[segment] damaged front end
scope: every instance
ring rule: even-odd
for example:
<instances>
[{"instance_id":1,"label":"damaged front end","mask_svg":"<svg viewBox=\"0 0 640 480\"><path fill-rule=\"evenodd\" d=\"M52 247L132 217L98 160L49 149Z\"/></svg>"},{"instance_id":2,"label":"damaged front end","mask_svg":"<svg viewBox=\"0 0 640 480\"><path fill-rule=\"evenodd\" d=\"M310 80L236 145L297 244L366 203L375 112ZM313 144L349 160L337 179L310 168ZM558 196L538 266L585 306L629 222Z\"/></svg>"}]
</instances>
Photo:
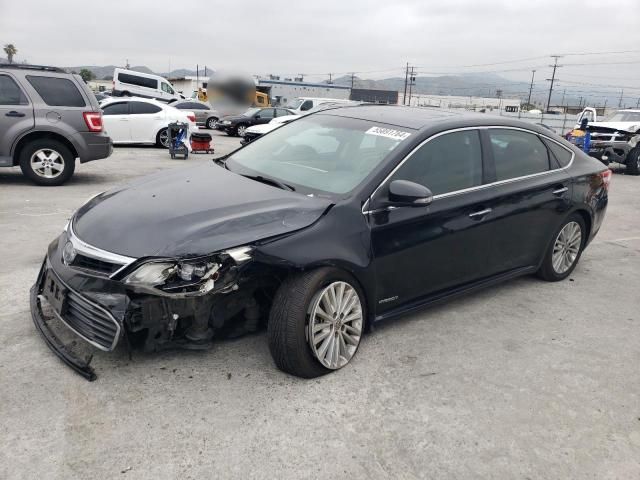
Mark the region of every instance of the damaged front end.
<instances>
[{"instance_id":1,"label":"damaged front end","mask_svg":"<svg viewBox=\"0 0 640 480\"><path fill-rule=\"evenodd\" d=\"M260 319L268 309L268 302L280 280L277 269L268 268L253 261L254 248L247 246L229 249L206 256L186 256L179 258L130 258L103 251L83 243L74 233L70 223L60 237L51 243L36 283L31 290L31 310L34 323L50 348L68 365L91 381L97 377L90 365L91 355L82 356L75 352L75 338L68 342L55 324L59 324L99 350L112 351L123 342L129 350L140 349L148 352L171 348L208 349L214 337L232 337L257 330Z\"/></svg>"},{"instance_id":2,"label":"damaged front end","mask_svg":"<svg viewBox=\"0 0 640 480\"><path fill-rule=\"evenodd\" d=\"M633 131L629 131L593 125L586 127L590 134L590 141L588 154L593 157L598 159L607 165L613 162L622 164L626 164L628 155L631 150L637 146L640 141L640 135Z\"/></svg>"}]
</instances>

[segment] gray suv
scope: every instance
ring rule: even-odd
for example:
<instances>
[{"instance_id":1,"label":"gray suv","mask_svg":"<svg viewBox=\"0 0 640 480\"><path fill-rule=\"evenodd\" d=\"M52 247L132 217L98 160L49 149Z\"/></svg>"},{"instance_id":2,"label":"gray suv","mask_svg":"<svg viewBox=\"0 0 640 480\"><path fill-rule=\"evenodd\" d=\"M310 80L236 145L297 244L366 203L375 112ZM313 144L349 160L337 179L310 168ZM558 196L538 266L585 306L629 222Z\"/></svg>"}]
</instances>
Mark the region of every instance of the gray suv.
<instances>
[{"instance_id":1,"label":"gray suv","mask_svg":"<svg viewBox=\"0 0 640 480\"><path fill-rule=\"evenodd\" d=\"M112 152L112 142L103 129L102 114L95 96L79 76L54 67L0 64L0 166L10 167L19 165L24 175L37 184L50 186L63 184L73 175L76 158L82 163L108 157Z\"/></svg>"}]
</instances>

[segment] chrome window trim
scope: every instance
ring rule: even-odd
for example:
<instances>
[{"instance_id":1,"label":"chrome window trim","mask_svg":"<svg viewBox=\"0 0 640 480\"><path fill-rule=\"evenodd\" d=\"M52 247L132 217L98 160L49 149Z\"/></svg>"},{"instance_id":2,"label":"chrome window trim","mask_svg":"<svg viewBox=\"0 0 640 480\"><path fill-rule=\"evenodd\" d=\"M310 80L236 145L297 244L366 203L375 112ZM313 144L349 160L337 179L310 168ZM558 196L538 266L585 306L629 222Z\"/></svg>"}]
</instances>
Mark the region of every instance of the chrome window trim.
<instances>
[{"instance_id":1,"label":"chrome window trim","mask_svg":"<svg viewBox=\"0 0 640 480\"><path fill-rule=\"evenodd\" d=\"M75 233L73 229L73 221L70 221L67 228L68 240L72 243L75 250L79 253L88 257L123 266L108 276L111 277L133 262L137 260L136 258L126 256L107 251L88 244L79 238Z\"/></svg>"},{"instance_id":2,"label":"chrome window trim","mask_svg":"<svg viewBox=\"0 0 640 480\"><path fill-rule=\"evenodd\" d=\"M93 346L103 351L113 351L119 340L122 332L122 328L120 324L108 310L96 303L90 300L76 290L70 287L59 277L51 267L48 258L47 261L47 269L51 271L59 282L87 303L106 314L111 321L116 325L117 332L114 336L114 339L111 345L108 349L101 345L89 339L79 332L73 327L57 312L52 308L51 310L58 319L63 323L72 331L81 338ZM40 300L48 301L44 295L39 295Z\"/></svg>"},{"instance_id":3,"label":"chrome window trim","mask_svg":"<svg viewBox=\"0 0 640 480\"><path fill-rule=\"evenodd\" d=\"M511 183L549 174L570 168L575 158L575 153L564 145L556 140L545 134L540 133L520 127L493 125L488 126L482 126L462 127L443 131L431 136L424 140L410 151L388 175L383 179L364 203L361 210L363 214L367 214L390 210L397 208L392 206L371 210L365 210L368 206L370 199L374 197L378 191L396 172L414 153L427 143L434 139L444 135L461 131L474 130L505 129L517 130L550 140L566 150L572 155L569 163L564 167L552 169L546 171L499 181L436 195L433 196L433 201L440 199L463 194L474 191L480 190L499 185Z\"/></svg>"}]
</instances>

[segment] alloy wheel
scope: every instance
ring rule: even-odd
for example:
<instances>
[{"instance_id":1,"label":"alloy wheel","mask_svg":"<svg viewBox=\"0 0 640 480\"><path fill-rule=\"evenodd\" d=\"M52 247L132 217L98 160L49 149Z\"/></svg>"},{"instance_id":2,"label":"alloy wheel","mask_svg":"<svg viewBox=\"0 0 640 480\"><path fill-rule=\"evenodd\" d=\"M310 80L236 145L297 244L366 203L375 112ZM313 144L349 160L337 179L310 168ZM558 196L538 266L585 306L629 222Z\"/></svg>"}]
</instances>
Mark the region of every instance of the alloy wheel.
<instances>
[{"instance_id":1,"label":"alloy wheel","mask_svg":"<svg viewBox=\"0 0 640 480\"><path fill-rule=\"evenodd\" d=\"M363 317L361 301L356 290L346 282L338 281L330 284L319 292L311 303L309 311L309 319L307 335L308 342L314 355L323 366L333 370L341 368L349 362L356 352L361 338L363 326Z\"/></svg>"},{"instance_id":2,"label":"alloy wheel","mask_svg":"<svg viewBox=\"0 0 640 480\"><path fill-rule=\"evenodd\" d=\"M215 129L217 125L218 121L214 118L211 118L207 120L207 128L211 129Z\"/></svg>"},{"instance_id":3,"label":"alloy wheel","mask_svg":"<svg viewBox=\"0 0 640 480\"><path fill-rule=\"evenodd\" d=\"M159 133L159 140L161 145L166 148L169 148L169 140L168 131L169 130L165 129Z\"/></svg>"},{"instance_id":4,"label":"alloy wheel","mask_svg":"<svg viewBox=\"0 0 640 480\"><path fill-rule=\"evenodd\" d=\"M38 176L49 179L56 178L63 173L65 166L65 162L63 156L58 152L52 149L46 148L37 150L33 153L30 159L30 165L32 169Z\"/></svg>"},{"instance_id":5,"label":"alloy wheel","mask_svg":"<svg viewBox=\"0 0 640 480\"><path fill-rule=\"evenodd\" d=\"M554 244L552 258L552 265L555 272L560 275L566 273L574 264L579 254L582 241L582 231L580 226L577 222L573 221L566 224L559 233Z\"/></svg>"},{"instance_id":6,"label":"alloy wheel","mask_svg":"<svg viewBox=\"0 0 640 480\"><path fill-rule=\"evenodd\" d=\"M237 132L238 136L243 137L245 136L246 128L248 128L242 125L237 127Z\"/></svg>"}]
</instances>

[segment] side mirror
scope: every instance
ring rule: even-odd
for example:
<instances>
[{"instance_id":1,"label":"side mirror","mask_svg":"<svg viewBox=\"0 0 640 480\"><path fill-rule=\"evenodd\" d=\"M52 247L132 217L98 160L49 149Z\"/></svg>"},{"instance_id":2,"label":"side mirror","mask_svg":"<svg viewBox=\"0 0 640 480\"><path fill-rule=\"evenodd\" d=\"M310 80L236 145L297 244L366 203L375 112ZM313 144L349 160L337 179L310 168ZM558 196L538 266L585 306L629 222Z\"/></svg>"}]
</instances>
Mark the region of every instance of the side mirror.
<instances>
[{"instance_id":1,"label":"side mirror","mask_svg":"<svg viewBox=\"0 0 640 480\"><path fill-rule=\"evenodd\" d=\"M412 206L416 207L429 205L433 199L433 193L426 187L417 183L405 180L393 180L389 186L389 201L392 205L407 206Z\"/></svg>"}]
</instances>

